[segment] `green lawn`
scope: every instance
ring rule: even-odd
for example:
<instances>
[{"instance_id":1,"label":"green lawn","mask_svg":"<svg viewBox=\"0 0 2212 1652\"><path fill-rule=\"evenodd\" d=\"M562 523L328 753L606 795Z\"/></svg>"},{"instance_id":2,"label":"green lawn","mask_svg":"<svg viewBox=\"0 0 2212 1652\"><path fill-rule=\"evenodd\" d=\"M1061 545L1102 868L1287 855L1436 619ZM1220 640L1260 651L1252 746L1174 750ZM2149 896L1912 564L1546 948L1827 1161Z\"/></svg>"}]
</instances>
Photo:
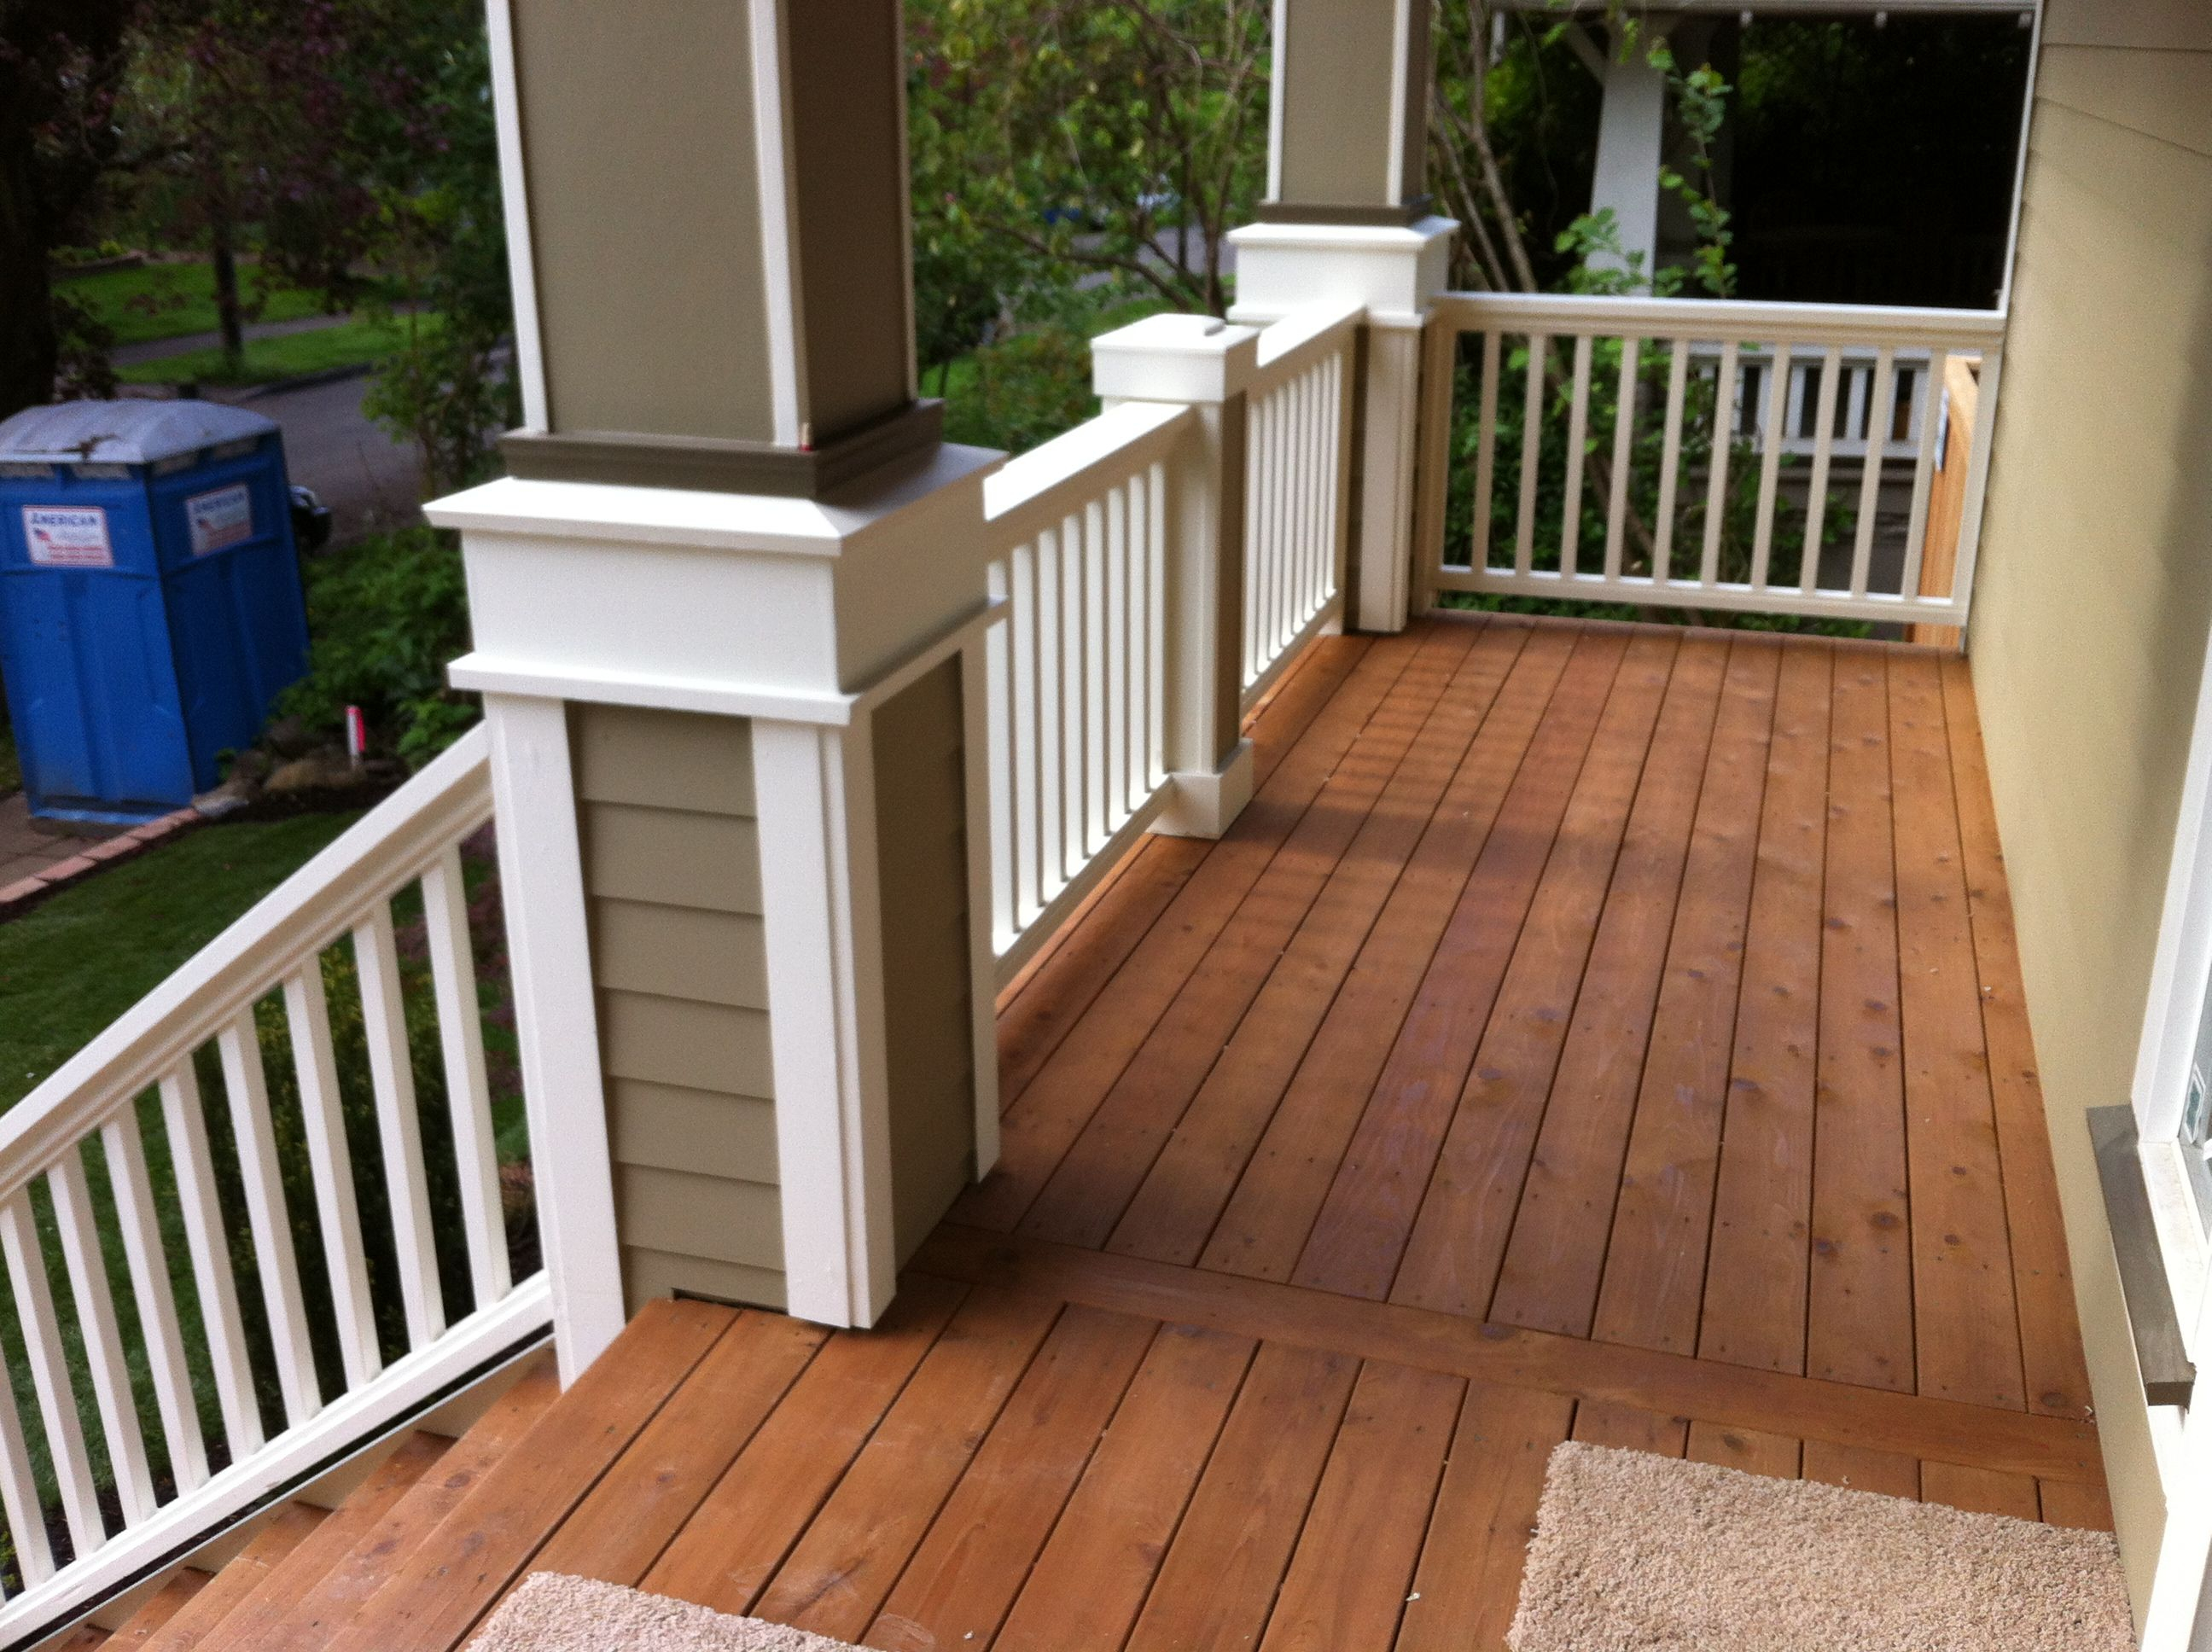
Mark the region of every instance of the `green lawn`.
<instances>
[{"instance_id":1,"label":"green lawn","mask_svg":"<svg viewBox=\"0 0 2212 1652\"><path fill-rule=\"evenodd\" d=\"M79 276L58 273L56 284L67 295L88 304L94 317L113 331L117 343L135 343L216 331L221 325L215 304L211 267L203 261L156 264ZM248 266L240 270L241 295L252 312L249 321L285 321L323 313L321 296L286 285L264 290L258 269Z\"/></svg>"},{"instance_id":2,"label":"green lawn","mask_svg":"<svg viewBox=\"0 0 2212 1652\"><path fill-rule=\"evenodd\" d=\"M252 384L376 362L392 352L405 337L408 318L387 319L357 318L312 331L247 342L244 372L230 374L220 349L201 350L120 367L118 375L125 383L174 383L190 380L205 384ZM416 325L436 325L434 317L416 317Z\"/></svg>"},{"instance_id":3,"label":"green lawn","mask_svg":"<svg viewBox=\"0 0 2212 1652\"><path fill-rule=\"evenodd\" d=\"M352 815L313 815L277 822L208 825L156 851L91 878L0 926L0 1109L11 1105L350 823Z\"/></svg>"},{"instance_id":4,"label":"green lawn","mask_svg":"<svg viewBox=\"0 0 2212 1652\"><path fill-rule=\"evenodd\" d=\"M21 788L22 782L18 753L10 726L4 721L0 721L0 798Z\"/></svg>"}]
</instances>

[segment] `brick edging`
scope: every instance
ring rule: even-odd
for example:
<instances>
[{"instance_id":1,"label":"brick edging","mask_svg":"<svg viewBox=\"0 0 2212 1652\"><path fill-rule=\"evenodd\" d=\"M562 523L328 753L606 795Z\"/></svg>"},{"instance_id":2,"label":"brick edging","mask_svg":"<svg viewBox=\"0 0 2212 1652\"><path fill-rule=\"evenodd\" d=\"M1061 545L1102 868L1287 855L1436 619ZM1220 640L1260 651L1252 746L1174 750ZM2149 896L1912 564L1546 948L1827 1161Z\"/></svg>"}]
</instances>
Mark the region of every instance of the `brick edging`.
<instances>
[{"instance_id":1,"label":"brick edging","mask_svg":"<svg viewBox=\"0 0 2212 1652\"><path fill-rule=\"evenodd\" d=\"M20 915L35 903L111 865L131 859L191 828L204 823L204 817L195 809L186 806L117 836L92 843L82 852L31 876L0 888L0 922Z\"/></svg>"}]
</instances>

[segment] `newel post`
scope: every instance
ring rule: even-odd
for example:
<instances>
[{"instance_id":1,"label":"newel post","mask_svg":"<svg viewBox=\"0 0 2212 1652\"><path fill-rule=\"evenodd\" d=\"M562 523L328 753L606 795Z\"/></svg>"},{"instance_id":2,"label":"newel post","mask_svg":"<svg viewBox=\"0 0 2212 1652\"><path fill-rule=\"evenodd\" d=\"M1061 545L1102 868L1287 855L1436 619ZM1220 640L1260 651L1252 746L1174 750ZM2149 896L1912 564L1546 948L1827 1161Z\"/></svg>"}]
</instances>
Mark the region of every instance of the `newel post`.
<instances>
[{"instance_id":1,"label":"newel post","mask_svg":"<svg viewBox=\"0 0 2212 1652\"><path fill-rule=\"evenodd\" d=\"M1127 402L1169 402L1191 406L1197 416L1170 469L1165 677L1167 764L1175 796L1153 825L1168 835L1218 838L1249 800L1253 789L1253 750L1240 731L1243 653L1247 391L1257 366L1257 331L1199 315L1158 315L1093 340L1094 388L1108 408Z\"/></svg>"}]
</instances>

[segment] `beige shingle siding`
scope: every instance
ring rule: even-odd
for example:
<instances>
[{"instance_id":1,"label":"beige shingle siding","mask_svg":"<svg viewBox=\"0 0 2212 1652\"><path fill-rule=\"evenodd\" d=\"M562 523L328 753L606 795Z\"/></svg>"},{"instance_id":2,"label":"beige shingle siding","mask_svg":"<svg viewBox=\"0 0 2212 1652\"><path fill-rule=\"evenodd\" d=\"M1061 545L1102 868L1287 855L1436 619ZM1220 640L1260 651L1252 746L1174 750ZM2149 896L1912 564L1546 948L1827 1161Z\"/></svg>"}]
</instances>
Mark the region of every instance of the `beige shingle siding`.
<instances>
[{"instance_id":1,"label":"beige shingle siding","mask_svg":"<svg viewBox=\"0 0 2212 1652\"><path fill-rule=\"evenodd\" d=\"M631 1305L676 1292L780 1307L784 1300L773 1084L750 725L740 720L605 706L581 706L572 712L572 742L626 1290Z\"/></svg>"}]
</instances>

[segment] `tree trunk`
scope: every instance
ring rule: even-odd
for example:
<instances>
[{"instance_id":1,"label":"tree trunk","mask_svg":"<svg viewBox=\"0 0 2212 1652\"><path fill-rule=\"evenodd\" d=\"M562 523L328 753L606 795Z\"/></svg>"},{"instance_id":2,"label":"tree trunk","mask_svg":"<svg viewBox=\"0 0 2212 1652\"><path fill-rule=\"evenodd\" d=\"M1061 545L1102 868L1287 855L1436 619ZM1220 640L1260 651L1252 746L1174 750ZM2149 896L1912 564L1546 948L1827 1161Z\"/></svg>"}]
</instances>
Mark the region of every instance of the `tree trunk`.
<instances>
[{"instance_id":1,"label":"tree trunk","mask_svg":"<svg viewBox=\"0 0 2212 1652\"><path fill-rule=\"evenodd\" d=\"M214 295L218 317L225 367L231 376L241 376L244 367L244 335L236 258L235 227L227 191L219 179L211 178L207 203L212 256Z\"/></svg>"},{"instance_id":2,"label":"tree trunk","mask_svg":"<svg viewBox=\"0 0 2212 1652\"><path fill-rule=\"evenodd\" d=\"M0 69L0 419L22 408L47 402L52 396L58 351L48 280L46 234L34 184L32 135L23 118L24 105L4 69Z\"/></svg>"}]
</instances>

